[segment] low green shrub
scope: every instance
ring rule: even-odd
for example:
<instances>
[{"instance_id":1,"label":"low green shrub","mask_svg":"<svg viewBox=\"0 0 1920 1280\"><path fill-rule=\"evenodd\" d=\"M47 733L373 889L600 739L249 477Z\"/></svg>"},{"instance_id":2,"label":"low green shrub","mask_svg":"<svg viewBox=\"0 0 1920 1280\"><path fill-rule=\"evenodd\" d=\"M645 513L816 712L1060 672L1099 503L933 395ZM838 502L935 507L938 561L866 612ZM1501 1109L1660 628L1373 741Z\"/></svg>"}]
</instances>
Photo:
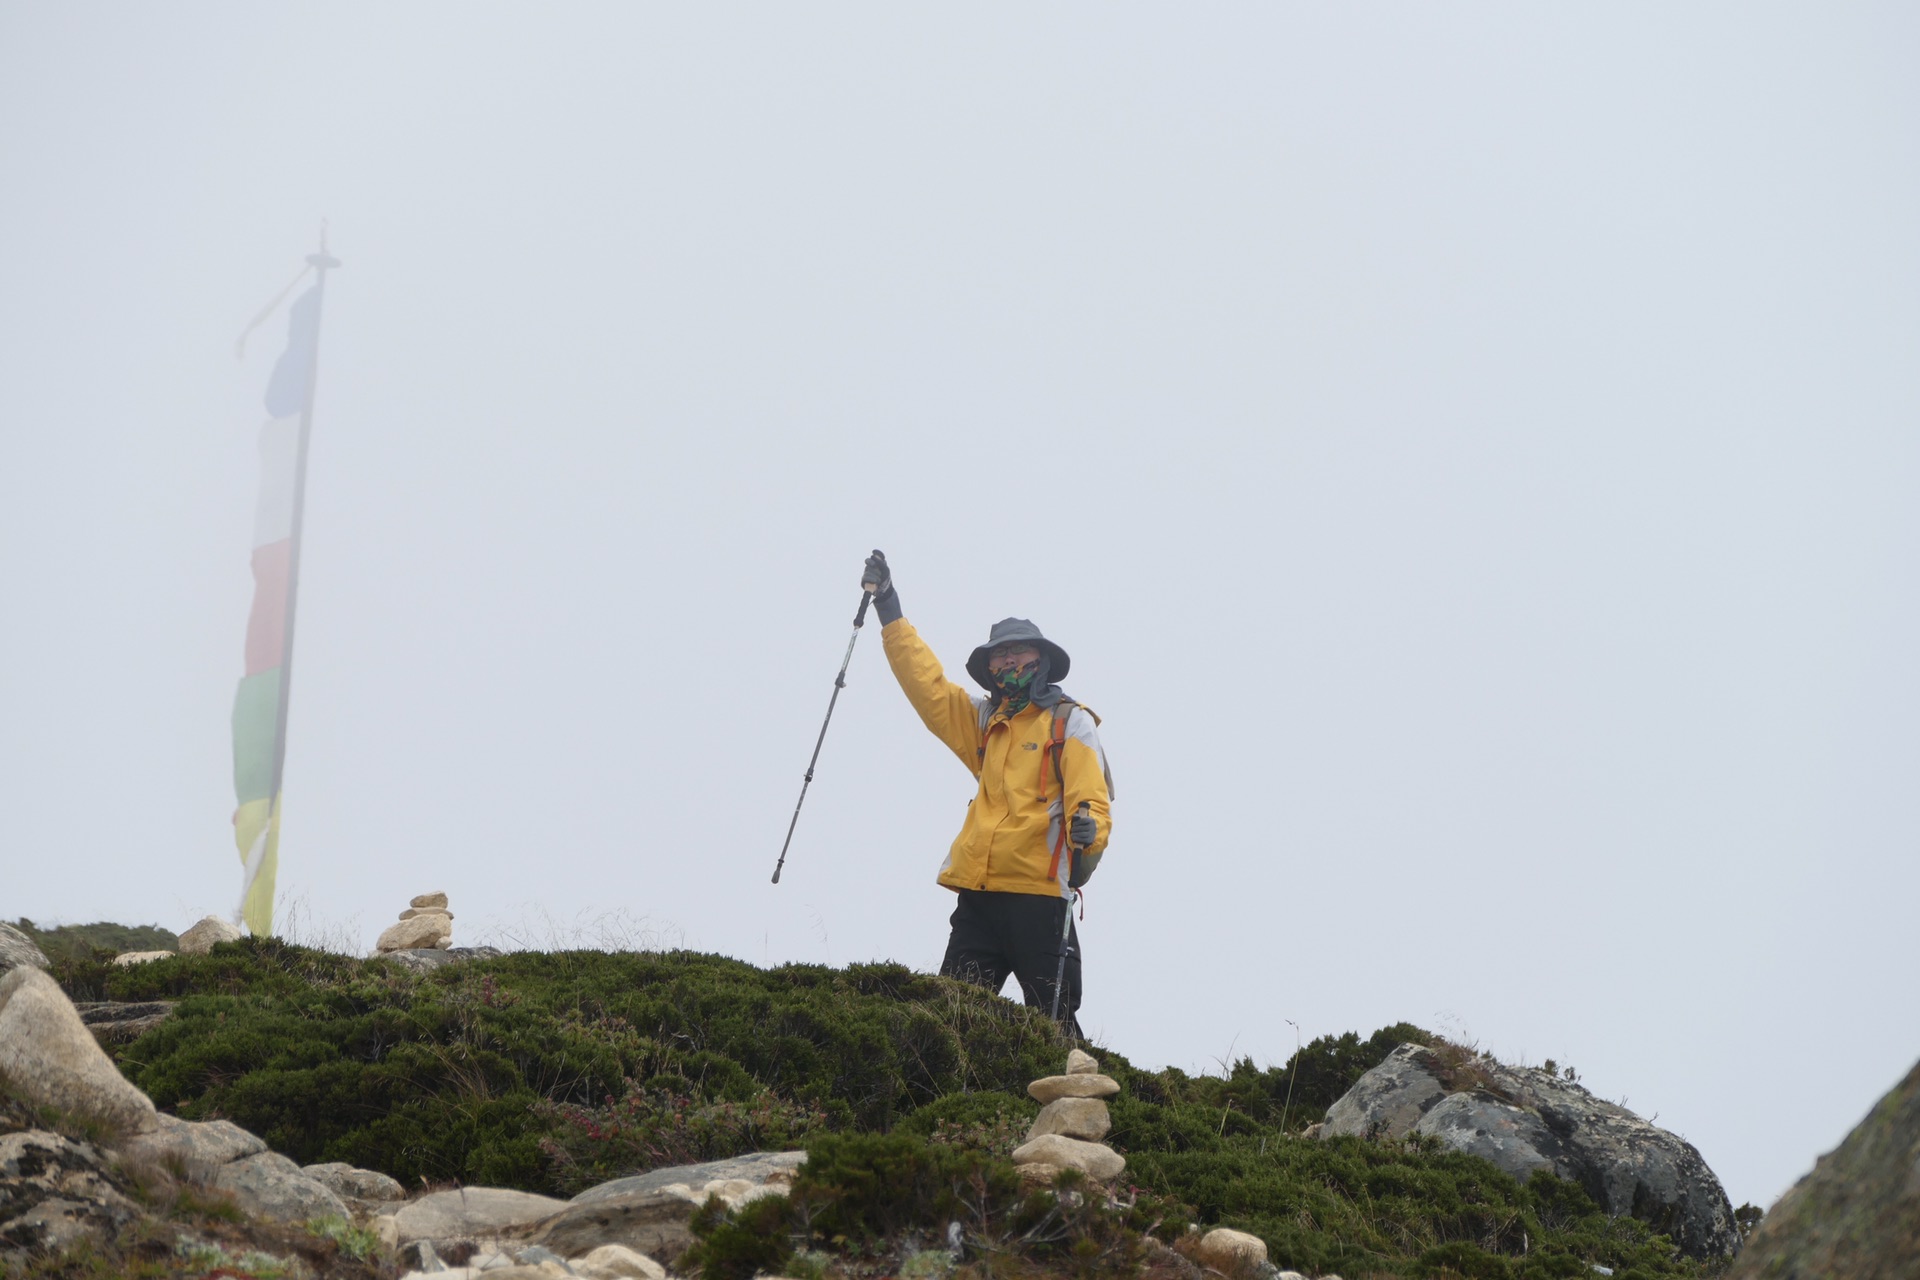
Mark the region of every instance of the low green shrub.
<instances>
[{"instance_id":1,"label":"low green shrub","mask_svg":"<svg viewBox=\"0 0 1920 1280\"><path fill-rule=\"evenodd\" d=\"M108 922L57 926L50 928L39 926L23 916L12 925L34 942L50 960L76 954L90 957L95 950L104 950L110 956L132 951L174 950L178 944L177 935L157 925L131 926Z\"/></svg>"},{"instance_id":2,"label":"low green shrub","mask_svg":"<svg viewBox=\"0 0 1920 1280\"><path fill-rule=\"evenodd\" d=\"M1432 1039L1411 1024L1315 1040L1280 1067L1237 1060L1215 1077L1136 1069L1122 1054L1099 1048L1102 1069L1121 1083L1108 1139L1129 1161L1120 1215L1031 1202L1005 1183L1007 1154L1036 1114L1026 1083L1059 1071L1066 1047L1045 1017L980 989L892 965L754 967L722 957L684 953L521 953L414 974L386 960L357 960L258 938L128 969L75 958L61 979L119 1000L175 999L174 1015L116 1055L124 1071L164 1108L191 1119L230 1118L302 1163L335 1159L386 1172L407 1184L459 1182L566 1195L600 1180L665 1165L804 1143L813 1154L791 1201L709 1219L700 1246L714 1277L787 1264L799 1250L920 1247L905 1236L962 1220L981 1257L1090 1273L1121 1265L1139 1232L1192 1219L1260 1234L1277 1264L1316 1274L1555 1277L1574 1261L1647 1277L1704 1275L1640 1222L1607 1219L1578 1188L1546 1177L1521 1185L1483 1161L1422 1146L1303 1139L1298 1132L1399 1043Z\"/></svg>"}]
</instances>

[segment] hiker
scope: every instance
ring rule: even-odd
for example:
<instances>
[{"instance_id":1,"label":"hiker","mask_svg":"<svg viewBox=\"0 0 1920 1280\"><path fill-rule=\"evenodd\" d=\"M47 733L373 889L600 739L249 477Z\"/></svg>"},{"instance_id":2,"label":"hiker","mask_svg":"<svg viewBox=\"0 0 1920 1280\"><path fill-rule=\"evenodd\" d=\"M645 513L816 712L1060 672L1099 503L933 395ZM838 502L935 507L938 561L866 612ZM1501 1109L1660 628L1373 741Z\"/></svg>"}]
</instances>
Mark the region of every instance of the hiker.
<instances>
[{"instance_id":1,"label":"hiker","mask_svg":"<svg viewBox=\"0 0 1920 1280\"><path fill-rule=\"evenodd\" d=\"M928 728L957 755L980 783L937 879L959 896L940 972L999 991L1009 973L1018 979L1026 1005L1052 1010L1064 928L1068 931L1065 974L1058 1004L1063 1020L1079 1035L1074 1013L1081 1003L1081 966L1077 936L1071 932L1072 896L1099 862L1110 836L1110 781L1096 729L1098 718L1052 683L1069 672L1069 655L1025 619L1004 618L967 660L966 670L987 693L978 697L945 677L940 662L904 617L885 557L876 551L867 561L861 583L872 590L887 658L907 698Z\"/></svg>"}]
</instances>

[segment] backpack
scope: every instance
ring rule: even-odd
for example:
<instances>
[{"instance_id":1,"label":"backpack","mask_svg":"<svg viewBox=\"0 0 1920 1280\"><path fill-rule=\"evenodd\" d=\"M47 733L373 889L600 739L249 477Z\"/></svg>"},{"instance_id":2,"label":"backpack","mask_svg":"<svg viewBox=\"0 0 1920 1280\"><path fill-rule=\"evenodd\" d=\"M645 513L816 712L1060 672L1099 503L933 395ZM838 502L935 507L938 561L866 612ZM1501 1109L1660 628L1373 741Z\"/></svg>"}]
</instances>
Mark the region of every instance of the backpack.
<instances>
[{"instance_id":1,"label":"backpack","mask_svg":"<svg viewBox=\"0 0 1920 1280\"><path fill-rule=\"evenodd\" d=\"M1050 708L1051 728L1046 750L1050 753L1063 810L1047 877L1056 880L1060 857L1069 847L1068 836L1070 817L1064 810L1065 791L1063 757L1068 725L1073 708L1078 707L1092 717L1097 726L1101 719L1087 707L1064 695ZM1089 880L1104 854L1087 855L1078 849L1072 849L1068 886L1076 890ZM979 708L980 756L984 759L986 729L996 708L995 702L988 698ZM1110 800L1115 792L1110 768L1102 750L1101 759L1103 774ZM1044 801L1045 773L1042 769L1042 797Z\"/></svg>"}]
</instances>

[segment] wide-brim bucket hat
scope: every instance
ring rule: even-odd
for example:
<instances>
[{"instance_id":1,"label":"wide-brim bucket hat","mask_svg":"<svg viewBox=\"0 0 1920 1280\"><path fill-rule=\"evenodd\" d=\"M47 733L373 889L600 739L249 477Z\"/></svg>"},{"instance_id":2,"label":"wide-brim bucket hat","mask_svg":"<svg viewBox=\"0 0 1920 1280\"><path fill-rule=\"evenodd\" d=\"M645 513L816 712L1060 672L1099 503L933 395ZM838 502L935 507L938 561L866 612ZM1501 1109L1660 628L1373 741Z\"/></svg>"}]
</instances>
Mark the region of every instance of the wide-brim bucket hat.
<instances>
[{"instance_id":1,"label":"wide-brim bucket hat","mask_svg":"<svg viewBox=\"0 0 1920 1280\"><path fill-rule=\"evenodd\" d=\"M1046 681L1055 683L1064 678L1070 669L1070 657L1064 649L1045 637L1031 621L1019 618L1006 618L993 625L987 642L973 650L966 663L967 672L984 688L993 691L999 688L991 679L988 668L988 655L994 648L1011 644L1031 644L1048 658Z\"/></svg>"}]
</instances>

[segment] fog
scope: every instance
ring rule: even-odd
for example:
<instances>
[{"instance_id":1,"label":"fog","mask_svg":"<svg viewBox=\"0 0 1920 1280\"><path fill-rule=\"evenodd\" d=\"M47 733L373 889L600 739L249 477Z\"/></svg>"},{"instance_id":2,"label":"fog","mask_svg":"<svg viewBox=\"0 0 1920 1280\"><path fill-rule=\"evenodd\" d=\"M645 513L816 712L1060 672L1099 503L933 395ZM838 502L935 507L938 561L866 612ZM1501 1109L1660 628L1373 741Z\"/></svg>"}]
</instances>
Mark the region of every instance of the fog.
<instances>
[{"instance_id":1,"label":"fog","mask_svg":"<svg viewBox=\"0 0 1920 1280\"><path fill-rule=\"evenodd\" d=\"M1588 1086L1694 1141L1736 1202L1770 1203L1920 1056L1915 1020L1920 484L1920 12L1907 5L832 6L60 5L0 3L0 834L5 918L187 925L238 895L228 720L246 623L260 397L287 323L276 316L233 358L234 336L329 231L332 246L307 497L279 883L290 932L364 949L416 892L450 893L458 942L678 944L762 963L939 962L952 898L932 881L974 784L910 711L866 627L780 885L768 881L846 640L867 551L889 553L906 613L955 673L999 617L1029 616L1074 655L1069 692L1099 713L1116 780L1113 840L1083 921L1089 1034L1142 1066L1281 1062L1304 1037L1413 1021L1521 1060L1573 1063Z\"/></svg>"}]
</instances>

